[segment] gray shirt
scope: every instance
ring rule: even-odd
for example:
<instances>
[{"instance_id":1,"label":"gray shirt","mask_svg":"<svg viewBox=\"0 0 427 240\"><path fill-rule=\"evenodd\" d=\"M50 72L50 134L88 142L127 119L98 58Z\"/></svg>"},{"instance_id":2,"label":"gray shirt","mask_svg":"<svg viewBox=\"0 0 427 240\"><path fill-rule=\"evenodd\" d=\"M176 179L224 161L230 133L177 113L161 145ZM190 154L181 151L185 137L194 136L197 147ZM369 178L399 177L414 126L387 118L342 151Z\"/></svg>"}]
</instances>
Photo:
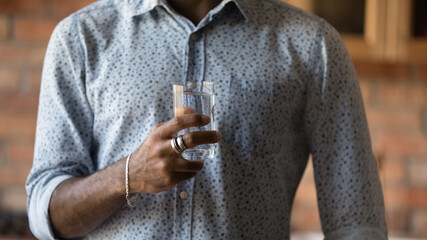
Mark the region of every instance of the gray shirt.
<instances>
[{"instance_id":1,"label":"gray shirt","mask_svg":"<svg viewBox=\"0 0 427 240\"><path fill-rule=\"evenodd\" d=\"M178 14L163 0L102 0L64 19L54 31L47 50L41 88L33 168L27 180L28 210L31 228L35 236L44 239L54 238L48 213L48 205L53 191L58 184L72 176L87 176L125 157L139 146L155 124L166 121L173 117L172 98L172 84L199 81L215 82L215 119L218 131L222 133L223 139L216 147L214 158L205 161L203 170L193 179L181 183L167 191L156 194L136 194L132 200L138 205L134 209L124 206L98 228L88 235L88 239L289 239L292 202L310 154L312 154L322 228L327 239L386 239L387 234L382 193L375 161L372 152L363 104L354 68L339 35L334 29L323 20L281 2L272 0L225 0L215 8L196 26ZM188 193L187 199L180 197L182 191Z\"/></svg>"}]
</instances>

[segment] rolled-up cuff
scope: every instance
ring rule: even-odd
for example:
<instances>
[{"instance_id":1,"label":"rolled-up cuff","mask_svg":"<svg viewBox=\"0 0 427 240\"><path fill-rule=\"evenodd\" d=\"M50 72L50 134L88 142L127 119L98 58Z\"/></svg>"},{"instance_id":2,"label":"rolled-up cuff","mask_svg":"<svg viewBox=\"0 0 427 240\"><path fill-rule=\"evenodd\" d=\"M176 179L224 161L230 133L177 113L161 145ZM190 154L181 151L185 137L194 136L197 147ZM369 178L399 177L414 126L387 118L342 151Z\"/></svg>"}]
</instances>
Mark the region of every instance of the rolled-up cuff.
<instances>
[{"instance_id":1,"label":"rolled-up cuff","mask_svg":"<svg viewBox=\"0 0 427 240\"><path fill-rule=\"evenodd\" d=\"M54 177L50 178L47 176L36 185L32 191L32 194L28 201L28 213L30 228L35 237L39 239L55 239L49 215L49 206L51 197L54 191L59 184L74 176L68 175L61 175Z\"/></svg>"}]
</instances>

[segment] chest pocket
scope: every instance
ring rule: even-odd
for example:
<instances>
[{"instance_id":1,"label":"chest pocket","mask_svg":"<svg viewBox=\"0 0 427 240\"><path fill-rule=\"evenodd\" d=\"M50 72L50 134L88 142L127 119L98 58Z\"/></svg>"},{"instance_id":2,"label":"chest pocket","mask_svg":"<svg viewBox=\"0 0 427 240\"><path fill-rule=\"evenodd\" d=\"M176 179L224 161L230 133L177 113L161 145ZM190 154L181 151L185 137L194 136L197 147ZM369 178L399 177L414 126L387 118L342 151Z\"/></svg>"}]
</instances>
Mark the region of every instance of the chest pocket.
<instances>
[{"instance_id":1,"label":"chest pocket","mask_svg":"<svg viewBox=\"0 0 427 240\"><path fill-rule=\"evenodd\" d=\"M237 154L246 159L260 155L264 155L267 150L267 144L269 124L274 124L269 119L273 110L272 101L272 86L266 80L250 79L242 77L232 76L230 82L227 115L227 125L224 140L228 142L230 147Z\"/></svg>"}]
</instances>

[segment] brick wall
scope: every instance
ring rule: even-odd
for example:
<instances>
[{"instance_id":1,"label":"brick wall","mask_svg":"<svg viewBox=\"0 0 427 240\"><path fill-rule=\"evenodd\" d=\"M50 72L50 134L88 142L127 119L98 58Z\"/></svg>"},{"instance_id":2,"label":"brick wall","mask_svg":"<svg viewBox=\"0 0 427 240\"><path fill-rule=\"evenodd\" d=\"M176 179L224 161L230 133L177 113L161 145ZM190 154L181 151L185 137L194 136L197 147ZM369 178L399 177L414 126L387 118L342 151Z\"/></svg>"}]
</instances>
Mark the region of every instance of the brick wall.
<instances>
[{"instance_id":1,"label":"brick wall","mask_svg":"<svg viewBox=\"0 0 427 240\"><path fill-rule=\"evenodd\" d=\"M56 24L63 18L72 12L89 4L95 0L0 0L0 236L31 236L25 221L26 196L24 184L32 163L33 150L38 99L43 60L48 40Z\"/></svg>"},{"instance_id":2,"label":"brick wall","mask_svg":"<svg viewBox=\"0 0 427 240\"><path fill-rule=\"evenodd\" d=\"M25 212L26 198L24 184L32 163L38 97L43 59L49 37L57 22L72 12L94 1L92 0L0 0L0 238L6 234L18 234L28 235L28 229L18 224L14 230L4 219L20 219ZM366 105L374 148L381 161L381 175L385 193L388 224L392 235L427 237L427 65L381 64L358 62L356 64ZM292 217L292 229L296 231L320 231L320 227L311 165L309 165L297 195Z\"/></svg>"}]
</instances>

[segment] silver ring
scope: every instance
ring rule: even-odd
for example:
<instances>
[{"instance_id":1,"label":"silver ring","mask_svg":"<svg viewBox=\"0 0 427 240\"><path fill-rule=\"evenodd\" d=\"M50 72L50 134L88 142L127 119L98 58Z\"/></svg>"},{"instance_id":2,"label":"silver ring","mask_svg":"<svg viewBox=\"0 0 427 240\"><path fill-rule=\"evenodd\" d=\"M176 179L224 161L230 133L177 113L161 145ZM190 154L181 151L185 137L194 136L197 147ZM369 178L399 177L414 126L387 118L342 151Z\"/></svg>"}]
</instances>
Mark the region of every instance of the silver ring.
<instances>
[{"instance_id":1,"label":"silver ring","mask_svg":"<svg viewBox=\"0 0 427 240\"><path fill-rule=\"evenodd\" d=\"M183 139L183 136L181 135L176 138L177 144L179 148L181 151L182 152L186 150L187 148L188 150L188 148L185 143Z\"/></svg>"},{"instance_id":2,"label":"silver ring","mask_svg":"<svg viewBox=\"0 0 427 240\"><path fill-rule=\"evenodd\" d=\"M171 140L171 144L172 148L176 153L181 154L181 152L179 150L176 140L176 138L172 138Z\"/></svg>"},{"instance_id":3,"label":"silver ring","mask_svg":"<svg viewBox=\"0 0 427 240\"><path fill-rule=\"evenodd\" d=\"M171 144L172 148L176 153L180 154L187 149L187 147L184 142L183 139L182 135L178 136L171 139Z\"/></svg>"}]
</instances>

